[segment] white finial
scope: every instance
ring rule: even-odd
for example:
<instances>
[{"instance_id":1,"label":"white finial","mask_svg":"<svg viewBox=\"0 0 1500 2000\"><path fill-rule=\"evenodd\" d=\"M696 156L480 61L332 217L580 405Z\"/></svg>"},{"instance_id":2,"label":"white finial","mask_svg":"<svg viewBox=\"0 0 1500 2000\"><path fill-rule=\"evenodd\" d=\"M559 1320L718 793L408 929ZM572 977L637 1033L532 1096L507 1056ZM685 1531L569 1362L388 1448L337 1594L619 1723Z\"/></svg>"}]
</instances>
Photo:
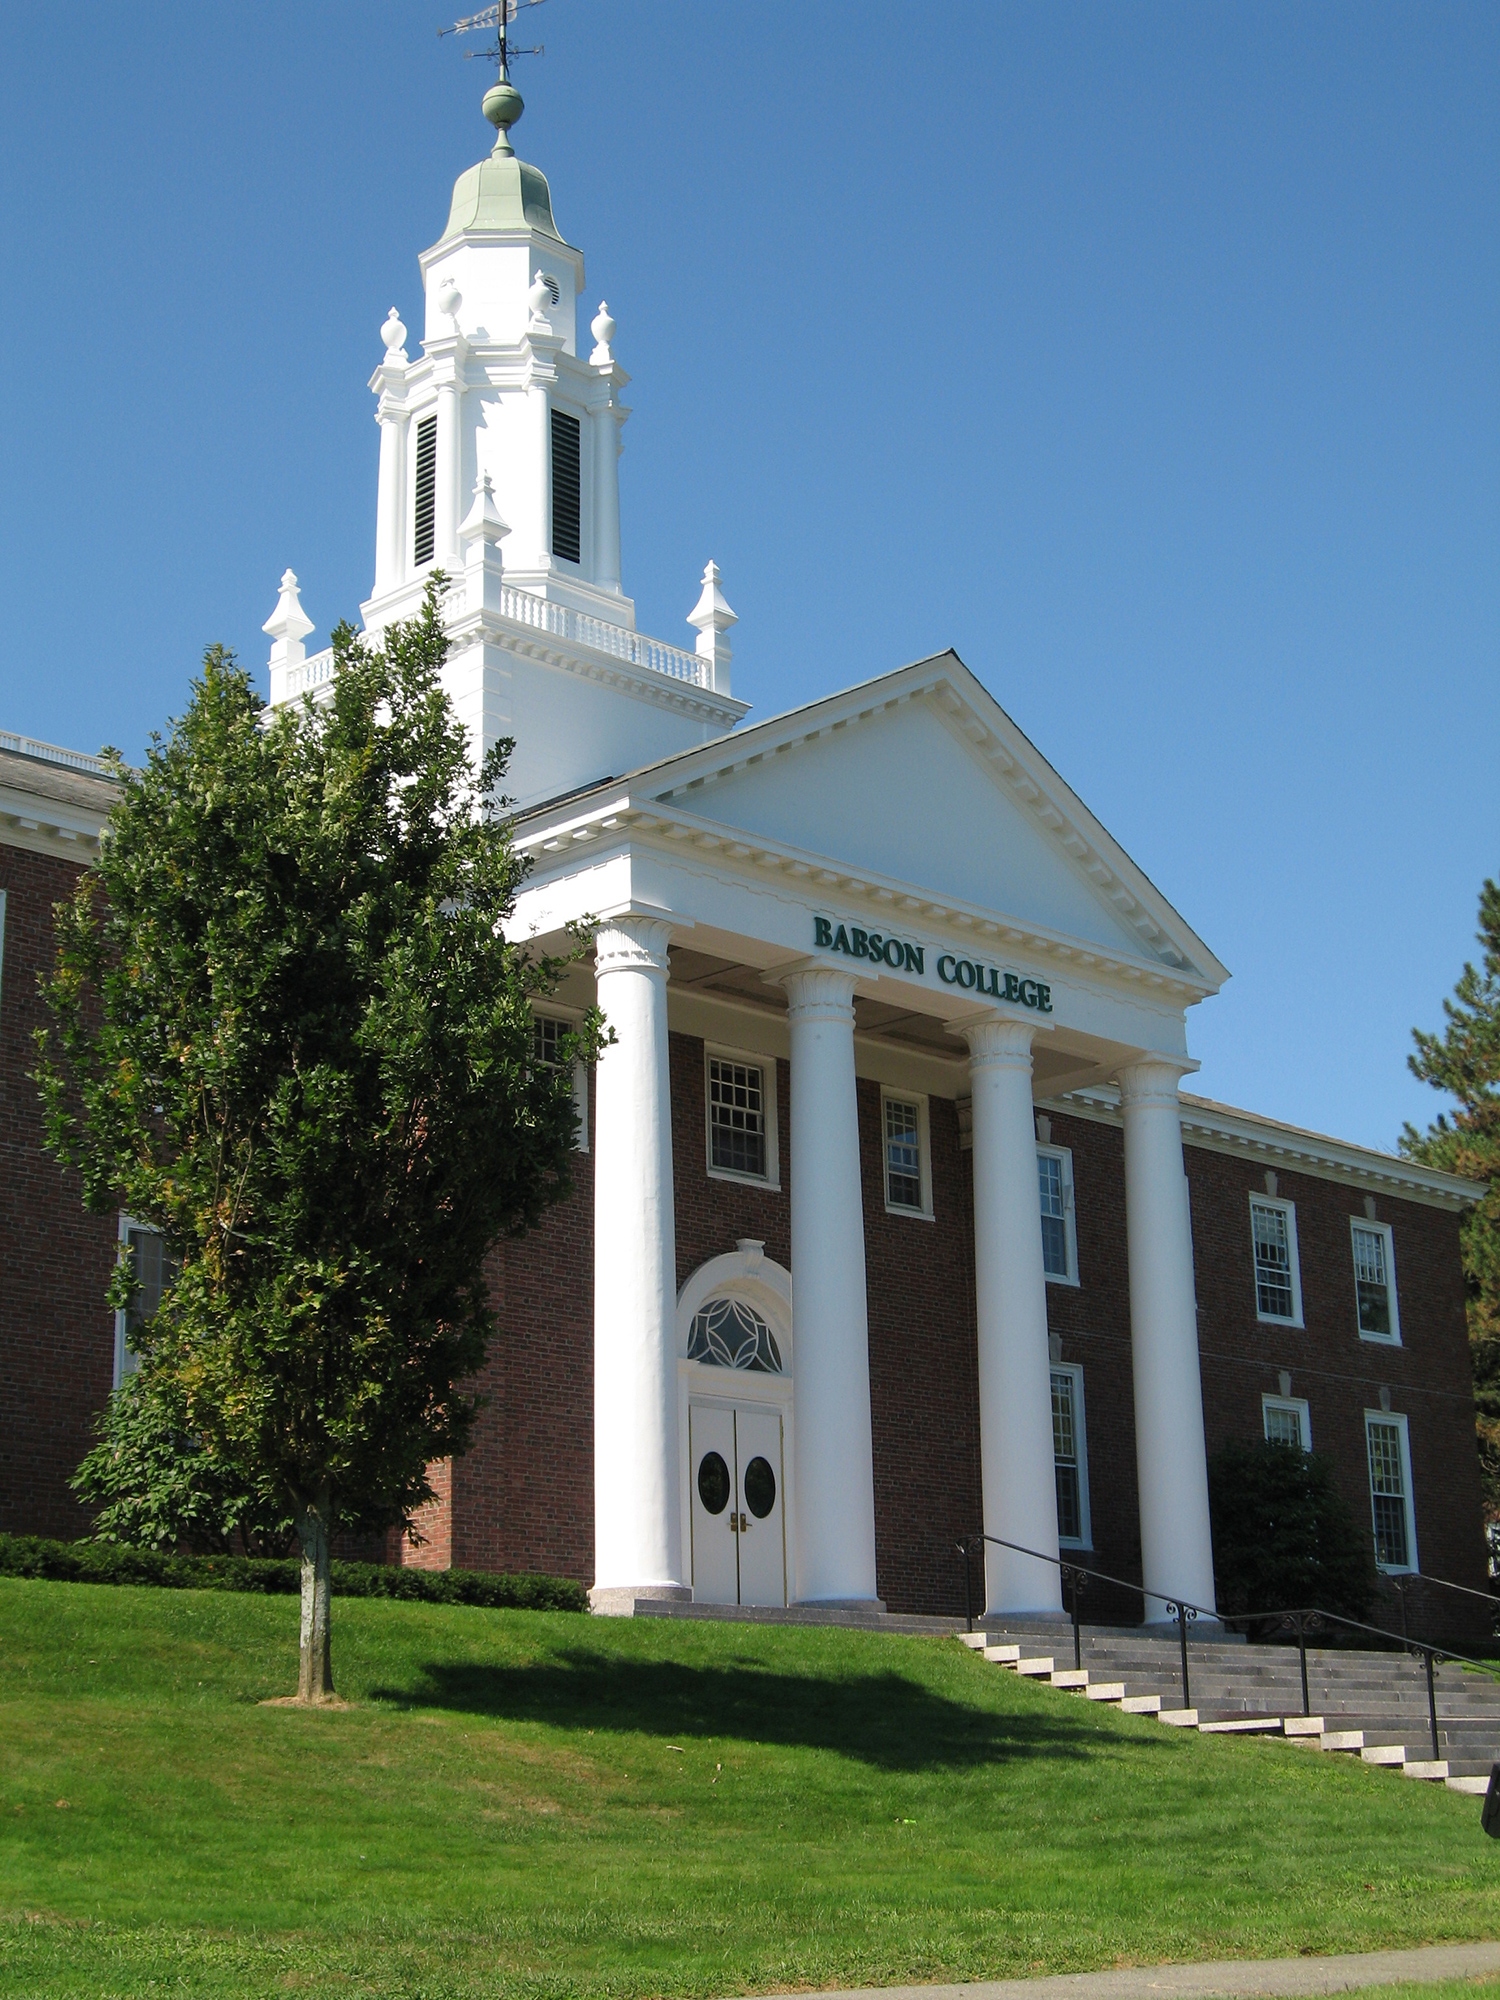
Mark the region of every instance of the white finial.
<instances>
[{"instance_id":1,"label":"white finial","mask_svg":"<svg viewBox=\"0 0 1500 2000\"><path fill-rule=\"evenodd\" d=\"M465 608L470 614L503 612L503 572L499 543L511 531L497 509L490 474L482 472L477 482L473 502L457 533L463 555Z\"/></svg>"},{"instance_id":2,"label":"white finial","mask_svg":"<svg viewBox=\"0 0 1500 2000\"><path fill-rule=\"evenodd\" d=\"M462 294L450 276L443 280L436 294L436 303L439 311L455 321L462 303Z\"/></svg>"},{"instance_id":3,"label":"white finial","mask_svg":"<svg viewBox=\"0 0 1500 2000\"><path fill-rule=\"evenodd\" d=\"M283 572L277 605L262 629L273 641L268 663L274 672L302 664L305 658L304 639L315 627L301 606L298 581L294 572L289 568ZM277 698L277 690L273 680L273 700Z\"/></svg>"},{"instance_id":4,"label":"white finial","mask_svg":"<svg viewBox=\"0 0 1500 2000\"><path fill-rule=\"evenodd\" d=\"M473 501L458 531L461 548L466 550L476 539L488 544L496 544L511 532L509 526L502 518L495 503L492 479L485 471L477 480Z\"/></svg>"},{"instance_id":5,"label":"white finial","mask_svg":"<svg viewBox=\"0 0 1500 2000\"><path fill-rule=\"evenodd\" d=\"M528 303L530 310L530 328L541 330L550 330L550 323L546 315L546 309L552 302L551 288L545 276L538 272L528 291Z\"/></svg>"},{"instance_id":6,"label":"white finial","mask_svg":"<svg viewBox=\"0 0 1500 2000\"><path fill-rule=\"evenodd\" d=\"M591 365L601 367L613 366L611 343L616 330L616 321L610 314L607 304L601 300L598 312L591 323L591 328L596 344L590 356Z\"/></svg>"},{"instance_id":7,"label":"white finial","mask_svg":"<svg viewBox=\"0 0 1500 2000\"><path fill-rule=\"evenodd\" d=\"M407 331L396 308L392 306L380 330L382 339L387 351L387 360L392 363L405 365L408 358L404 348Z\"/></svg>"},{"instance_id":8,"label":"white finial","mask_svg":"<svg viewBox=\"0 0 1500 2000\"><path fill-rule=\"evenodd\" d=\"M721 575L716 563L710 559L704 570L700 596L687 621L698 629L697 654L711 664L713 691L726 694L730 693L730 671L731 649L725 634L738 620L719 589Z\"/></svg>"}]
</instances>

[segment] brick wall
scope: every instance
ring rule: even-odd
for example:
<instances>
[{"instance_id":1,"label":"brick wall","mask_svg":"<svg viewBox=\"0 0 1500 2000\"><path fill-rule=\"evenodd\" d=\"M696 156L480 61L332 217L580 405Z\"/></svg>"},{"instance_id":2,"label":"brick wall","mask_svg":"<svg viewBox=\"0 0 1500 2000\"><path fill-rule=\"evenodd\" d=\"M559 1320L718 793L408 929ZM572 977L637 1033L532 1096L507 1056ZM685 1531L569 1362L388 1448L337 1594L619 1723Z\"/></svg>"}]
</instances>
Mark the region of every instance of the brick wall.
<instances>
[{"instance_id":1,"label":"brick wall","mask_svg":"<svg viewBox=\"0 0 1500 2000\"><path fill-rule=\"evenodd\" d=\"M85 1215L76 1177L66 1176L43 1148L39 1095L28 1075L38 1059L32 1035L44 1016L36 978L54 959L52 906L70 895L81 869L66 860L0 843L0 887L6 894L3 964L0 968L0 1294L0 1531L72 1537L86 1532L89 1523L67 1482L92 1442L92 1419L107 1398L113 1381L114 1319L104 1300L115 1256L117 1218Z\"/></svg>"}]
</instances>

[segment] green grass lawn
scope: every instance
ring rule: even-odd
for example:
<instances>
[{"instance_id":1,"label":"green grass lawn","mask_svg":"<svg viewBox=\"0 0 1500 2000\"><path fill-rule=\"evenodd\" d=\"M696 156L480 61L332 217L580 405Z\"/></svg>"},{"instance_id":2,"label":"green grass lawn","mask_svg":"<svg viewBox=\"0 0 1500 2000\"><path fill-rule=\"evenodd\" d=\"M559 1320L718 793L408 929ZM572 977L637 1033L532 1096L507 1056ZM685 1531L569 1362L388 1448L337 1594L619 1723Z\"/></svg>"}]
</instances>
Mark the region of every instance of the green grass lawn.
<instances>
[{"instance_id":1,"label":"green grass lawn","mask_svg":"<svg viewBox=\"0 0 1500 2000\"><path fill-rule=\"evenodd\" d=\"M1500 1845L1482 1837L1478 1801L1279 1743L1201 1738L1045 1691L985 1665L957 1643L820 1630L623 1621L373 1601L335 1603L335 1669L350 1709L320 1714L257 1704L294 1686L296 1600L0 1580L0 1994L366 1995L703 1995L761 1988L1001 1976L1169 1959L1328 1952L1500 1935Z\"/></svg>"}]
</instances>

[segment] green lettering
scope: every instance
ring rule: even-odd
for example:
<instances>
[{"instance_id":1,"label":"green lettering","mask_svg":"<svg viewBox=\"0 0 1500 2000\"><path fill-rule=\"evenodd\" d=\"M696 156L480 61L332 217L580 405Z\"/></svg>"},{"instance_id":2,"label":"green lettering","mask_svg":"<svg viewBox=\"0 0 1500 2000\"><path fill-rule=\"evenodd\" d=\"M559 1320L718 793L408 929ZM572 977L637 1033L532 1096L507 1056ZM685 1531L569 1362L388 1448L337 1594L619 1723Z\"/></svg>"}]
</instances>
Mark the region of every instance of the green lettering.
<instances>
[{"instance_id":1,"label":"green lettering","mask_svg":"<svg viewBox=\"0 0 1500 2000\"><path fill-rule=\"evenodd\" d=\"M903 947L905 966L906 970L915 972L920 975L924 973L924 948L907 943Z\"/></svg>"},{"instance_id":2,"label":"green lettering","mask_svg":"<svg viewBox=\"0 0 1500 2000\"><path fill-rule=\"evenodd\" d=\"M832 948L847 955L852 955L848 936L844 927L841 923L836 930Z\"/></svg>"},{"instance_id":3,"label":"green lettering","mask_svg":"<svg viewBox=\"0 0 1500 2000\"><path fill-rule=\"evenodd\" d=\"M815 938L815 946L822 948L830 948L833 943L833 938L831 926L828 920L820 916L815 916L814 920Z\"/></svg>"},{"instance_id":4,"label":"green lettering","mask_svg":"<svg viewBox=\"0 0 1500 2000\"><path fill-rule=\"evenodd\" d=\"M852 955L856 957L865 958L869 957L869 941L868 934L863 930L857 927L852 927Z\"/></svg>"},{"instance_id":5,"label":"green lettering","mask_svg":"<svg viewBox=\"0 0 1500 2000\"><path fill-rule=\"evenodd\" d=\"M1036 982L1036 990L1038 997L1037 1004L1039 1011L1049 1014L1052 1010L1050 991L1049 986L1040 982Z\"/></svg>"},{"instance_id":6,"label":"green lettering","mask_svg":"<svg viewBox=\"0 0 1500 2000\"><path fill-rule=\"evenodd\" d=\"M1019 997L1022 1004L1029 1008L1036 1008L1038 1004L1036 983L1029 978L1021 980L1019 988Z\"/></svg>"},{"instance_id":7,"label":"green lettering","mask_svg":"<svg viewBox=\"0 0 1500 2000\"><path fill-rule=\"evenodd\" d=\"M901 942L893 938L887 938L884 945L883 954L885 963L893 969L902 971L905 961L905 956Z\"/></svg>"},{"instance_id":8,"label":"green lettering","mask_svg":"<svg viewBox=\"0 0 1500 2000\"><path fill-rule=\"evenodd\" d=\"M951 984L955 983L956 975L954 968L956 962L954 956L950 954L941 954L936 963L936 968L940 979L945 983Z\"/></svg>"},{"instance_id":9,"label":"green lettering","mask_svg":"<svg viewBox=\"0 0 1500 2000\"><path fill-rule=\"evenodd\" d=\"M1004 978L1004 996L1005 1000L1012 1003L1016 1002L1019 996L1019 982L1016 974L1007 971Z\"/></svg>"},{"instance_id":10,"label":"green lettering","mask_svg":"<svg viewBox=\"0 0 1500 2000\"><path fill-rule=\"evenodd\" d=\"M868 943L868 951L870 959L878 961L883 958L883 949L884 941L883 934L877 933L869 934Z\"/></svg>"}]
</instances>

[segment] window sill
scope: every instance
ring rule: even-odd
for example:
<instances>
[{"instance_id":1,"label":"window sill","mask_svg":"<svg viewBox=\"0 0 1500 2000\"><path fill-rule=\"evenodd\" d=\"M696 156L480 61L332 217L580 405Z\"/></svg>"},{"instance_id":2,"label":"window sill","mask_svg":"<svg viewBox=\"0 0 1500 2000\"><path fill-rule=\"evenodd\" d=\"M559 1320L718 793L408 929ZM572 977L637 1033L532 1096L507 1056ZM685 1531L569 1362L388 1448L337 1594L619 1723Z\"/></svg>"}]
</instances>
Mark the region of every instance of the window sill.
<instances>
[{"instance_id":1,"label":"window sill","mask_svg":"<svg viewBox=\"0 0 1500 2000\"><path fill-rule=\"evenodd\" d=\"M932 1209L919 1209L891 1203L888 1199L885 1203L886 1213L908 1219L921 1220L931 1223L936 1219Z\"/></svg>"},{"instance_id":2,"label":"window sill","mask_svg":"<svg viewBox=\"0 0 1500 2000\"><path fill-rule=\"evenodd\" d=\"M1401 1347L1402 1343L1399 1333L1386 1335L1365 1332L1361 1330L1358 1337L1364 1343L1396 1348Z\"/></svg>"},{"instance_id":3,"label":"window sill","mask_svg":"<svg viewBox=\"0 0 1500 2000\"><path fill-rule=\"evenodd\" d=\"M1262 1313L1258 1311L1256 1317L1259 1324L1294 1330L1305 1330L1305 1321L1301 1318L1286 1318Z\"/></svg>"},{"instance_id":4,"label":"window sill","mask_svg":"<svg viewBox=\"0 0 1500 2000\"><path fill-rule=\"evenodd\" d=\"M1058 1285L1076 1289L1081 1289L1081 1281L1076 1275L1062 1275L1044 1271L1045 1282L1050 1285Z\"/></svg>"},{"instance_id":5,"label":"window sill","mask_svg":"<svg viewBox=\"0 0 1500 2000\"><path fill-rule=\"evenodd\" d=\"M1422 1574L1417 1566L1412 1564L1402 1565L1382 1564L1377 1559L1376 1566L1378 1574L1386 1576L1416 1576Z\"/></svg>"},{"instance_id":6,"label":"window sill","mask_svg":"<svg viewBox=\"0 0 1500 2000\"><path fill-rule=\"evenodd\" d=\"M710 1166L705 1170L708 1178L772 1192L780 1192L780 1179L737 1172L733 1170Z\"/></svg>"}]
</instances>

